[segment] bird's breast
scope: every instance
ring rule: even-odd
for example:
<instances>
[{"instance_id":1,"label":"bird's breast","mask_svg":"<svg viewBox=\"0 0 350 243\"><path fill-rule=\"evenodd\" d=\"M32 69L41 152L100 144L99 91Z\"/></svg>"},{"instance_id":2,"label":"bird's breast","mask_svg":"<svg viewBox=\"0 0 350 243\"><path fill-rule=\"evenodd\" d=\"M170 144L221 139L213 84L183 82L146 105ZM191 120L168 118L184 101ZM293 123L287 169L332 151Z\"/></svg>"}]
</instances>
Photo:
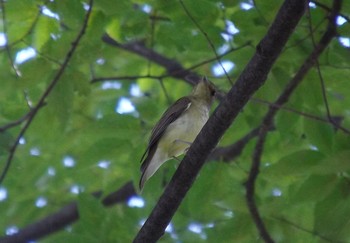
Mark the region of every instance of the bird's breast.
<instances>
[{"instance_id":1,"label":"bird's breast","mask_svg":"<svg viewBox=\"0 0 350 243\"><path fill-rule=\"evenodd\" d=\"M179 118L169 125L164 134L161 140L159 145L168 153L169 157L178 156L184 153L186 149L188 149L208 119L209 115L209 111L207 106L196 106L192 104Z\"/></svg>"}]
</instances>

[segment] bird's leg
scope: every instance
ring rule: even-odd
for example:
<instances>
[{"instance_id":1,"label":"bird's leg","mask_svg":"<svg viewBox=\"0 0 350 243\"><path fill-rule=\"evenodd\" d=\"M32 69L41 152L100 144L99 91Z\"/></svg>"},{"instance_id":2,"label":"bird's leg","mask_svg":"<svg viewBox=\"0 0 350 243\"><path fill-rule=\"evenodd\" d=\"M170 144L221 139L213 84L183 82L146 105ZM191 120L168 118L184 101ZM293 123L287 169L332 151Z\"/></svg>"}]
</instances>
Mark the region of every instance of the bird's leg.
<instances>
[{"instance_id":1,"label":"bird's leg","mask_svg":"<svg viewBox=\"0 0 350 243\"><path fill-rule=\"evenodd\" d=\"M184 154L188 154L187 153L189 149L189 147L188 147L184 150Z\"/></svg>"},{"instance_id":2,"label":"bird's leg","mask_svg":"<svg viewBox=\"0 0 350 243\"><path fill-rule=\"evenodd\" d=\"M192 144L192 142L184 141L185 140L176 139L175 142L184 143L190 145L184 150L184 154L186 154L189 148Z\"/></svg>"}]
</instances>

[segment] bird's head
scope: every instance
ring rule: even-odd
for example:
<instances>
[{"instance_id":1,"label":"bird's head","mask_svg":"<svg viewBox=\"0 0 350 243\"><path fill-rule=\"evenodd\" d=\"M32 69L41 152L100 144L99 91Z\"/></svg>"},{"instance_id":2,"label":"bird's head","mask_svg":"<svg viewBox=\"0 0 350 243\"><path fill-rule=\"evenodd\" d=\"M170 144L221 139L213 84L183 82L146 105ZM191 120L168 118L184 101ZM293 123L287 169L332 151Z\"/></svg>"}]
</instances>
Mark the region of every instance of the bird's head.
<instances>
[{"instance_id":1,"label":"bird's head","mask_svg":"<svg viewBox=\"0 0 350 243\"><path fill-rule=\"evenodd\" d=\"M207 80L206 77L203 77L203 78L194 88L192 92L192 96L196 98L204 101L210 106L214 100L215 93L216 91L214 85Z\"/></svg>"}]
</instances>

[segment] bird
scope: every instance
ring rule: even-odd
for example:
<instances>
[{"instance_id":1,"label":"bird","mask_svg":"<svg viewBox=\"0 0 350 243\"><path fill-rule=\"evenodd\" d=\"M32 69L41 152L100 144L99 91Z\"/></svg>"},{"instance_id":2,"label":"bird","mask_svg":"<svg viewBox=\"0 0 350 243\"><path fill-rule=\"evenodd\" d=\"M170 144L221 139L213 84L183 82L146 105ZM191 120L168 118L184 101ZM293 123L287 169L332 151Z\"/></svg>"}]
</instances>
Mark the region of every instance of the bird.
<instances>
[{"instance_id":1,"label":"bird","mask_svg":"<svg viewBox=\"0 0 350 243\"><path fill-rule=\"evenodd\" d=\"M146 181L157 171L162 164L171 159L186 153L192 143L202 128L209 118L209 112L215 96L215 86L204 77L203 77L193 89L191 94L183 97L179 99L168 108L154 127L151 134L147 148L141 159L141 172L142 174L139 183L140 192L142 190Z\"/></svg>"}]
</instances>

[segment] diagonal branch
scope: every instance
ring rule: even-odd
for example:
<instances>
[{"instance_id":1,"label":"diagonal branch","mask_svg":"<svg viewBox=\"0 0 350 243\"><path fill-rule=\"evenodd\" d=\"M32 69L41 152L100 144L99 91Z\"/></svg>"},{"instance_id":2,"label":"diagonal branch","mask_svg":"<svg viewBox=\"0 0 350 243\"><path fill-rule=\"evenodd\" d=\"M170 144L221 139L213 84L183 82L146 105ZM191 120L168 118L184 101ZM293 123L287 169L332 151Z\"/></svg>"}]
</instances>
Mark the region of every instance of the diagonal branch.
<instances>
[{"instance_id":1,"label":"diagonal branch","mask_svg":"<svg viewBox=\"0 0 350 243\"><path fill-rule=\"evenodd\" d=\"M2 183L8 171L19 143L20 138L24 135L27 130L38 112L45 102L45 100L51 92L57 83L60 79L72 57L79 43L87 28L88 22L92 8L93 0L89 0L89 7L86 14L82 27L76 38L72 43L71 48L68 52L62 65L51 82L46 90L41 97L37 104L32 110L30 115L27 120L25 124L19 133L14 143L11 147L9 151L9 155L6 161L5 166L1 174L0 179L0 184Z\"/></svg>"},{"instance_id":2,"label":"diagonal branch","mask_svg":"<svg viewBox=\"0 0 350 243\"><path fill-rule=\"evenodd\" d=\"M272 66L278 57L304 12L307 1L302 1L286 0L281 7L273 23L265 37L261 41L257 47L256 52L234 85L217 108L193 143L158 202L151 214L135 238L133 242L156 242L164 233L165 229L188 191L192 185L207 157L252 95L263 85Z\"/></svg>"},{"instance_id":3,"label":"diagonal branch","mask_svg":"<svg viewBox=\"0 0 350 243\"><path fill-rule=\"evenodd\" d=\"M259 173L260 162L265 142L269 127L273 124L274 117L281 106L286 103L293 92L300 83L311 68L315 65L316 61L331 41L336 35L336 17L340 10L341 0L335 0L332 13L330 17L330 21L327 28L318 45L317 45L296 74L288 84L285 89L274 103L269 109L263 120L259 133L258 140L254 151L252 164L246 185L246 198L249 209L252 216L262 238L267 242L273 242L266 229L258 211L254 198L255 186L255 182Z\"/></svg>"},{"instance_id":4,"label":"diagonal branch","mask_svg":"<svg viewBox=\"0 0 350 243\"><path fill-rule=\"evenodd\" d=\"M111 45L128 51L134 53L162 66L165 68L169 76L172 76L176 78L185 79L185 77L191 77L191 80L185 80L192 84L196 84L202 77L195 73L185 69L181 64L176 61L163 56L156 52L151 49L146 48L143 42L139 41L122 44L111 38L108 34L104 34L102 40L106 43ZM194 80L196 81L192 81L192 77Z\"/></svg>"},{"instance_id":5,"label":"diagonal branch","mask_svg":"<svg viewBox=\"0 0 350 243\"><path fill-rule=\"evenodd\" d=\"M19 125L21 124L29 118L32 114L32 110L28 110L30 111L28 112L24 115L18 119L2 126L0 128L0 133L6 131L6 130Z\"/></svg>"},{"instance_id":6,"label":"diagonal branch","mask_svg":"<svg viewBox=\"0 0 350 243\"><path fill-rule=\"evenodd\" d=\"M208 161L215 160L219 160L225 162L229 162L233 160L239 156L248 142L249 142L259 134L260 127L258 127L253 129L248 133L240 139L234 143L228 146L224 147L218 147L213 150L210 154L207 159Z\"/></svg>"},{"instance_id":7,"label":"diagonal branch","mask_svg":"<svg viewBox=\"0 0 350 243\"><path fill-rule=\"evenodd\" d=\"M203 61L193 65L193 66L186 68L177 62L159 54L150 49L143 45L140 45L139 42L134 42L127 44L120 44L116 41L107 35L102 38L105 42L114 46L124 49L123 46L128 46L127 50L137 54L157 63L159 65L164 67L168 70L172 70L178 68L178 72L181 74L185 74L189 72L189 76L183 76L179 77L177 73L167 73L163 75L158 76L152 75L130 76L103 77L93 77L90 83L95 83L100 81L113 80L132 80L142 78L160 79L165 78L171 76L176 78L180 78L194 85L197 79L202 77L198 74L192 71L192 70L209 63L217 60L217 56ZM222 58L232 52L237 51L241 49L251 45L249 41L236 48L231 48L218 56L218 58ZM190 80L190 78L195 77L195 80ZM170 67L172 66L174 63L175 67ZM153 58L156 56L158 58ZM150 53L148 54L144 53Z\"/></svg>"},{"instance_id":8,"label":"diagonal branch","mask_svg":"<svg viewBox=\"0 0 350 243\"><path fill-rule=\"evenodd\" d=\"M183 67L180 63L175 60L169 58L158 53L153 50L146 47L142 41L138 41L122 44L111 38L108 34L104 34L102 38L103 41L108 44L136 54L145 58L165 68L167 72L165 75L159 76L145 75L147 76L140 76L141 79L142 77L149 78L160 79L171 76L175 78L182 79L189 83L193 85L197 84L202 78L202 76L192 70L200 66L208 63L218 59L216 57L204 61L194 65L188 68ZM241 49L251 45L249 41L240 46L236 48L232 48L217 57L220 58L234 51L237 51ZM110 80L111 79L116 79L112 77L108 77L104 78L93 78L91 82L94 83L100 81ZM222 100L224 96L223 92L217 90L216 97L217 99ZM127 75L123 77L117 77L120 79L133 79L138 77L136 76L128 77Z\"/></svg>"}]
</instances>

